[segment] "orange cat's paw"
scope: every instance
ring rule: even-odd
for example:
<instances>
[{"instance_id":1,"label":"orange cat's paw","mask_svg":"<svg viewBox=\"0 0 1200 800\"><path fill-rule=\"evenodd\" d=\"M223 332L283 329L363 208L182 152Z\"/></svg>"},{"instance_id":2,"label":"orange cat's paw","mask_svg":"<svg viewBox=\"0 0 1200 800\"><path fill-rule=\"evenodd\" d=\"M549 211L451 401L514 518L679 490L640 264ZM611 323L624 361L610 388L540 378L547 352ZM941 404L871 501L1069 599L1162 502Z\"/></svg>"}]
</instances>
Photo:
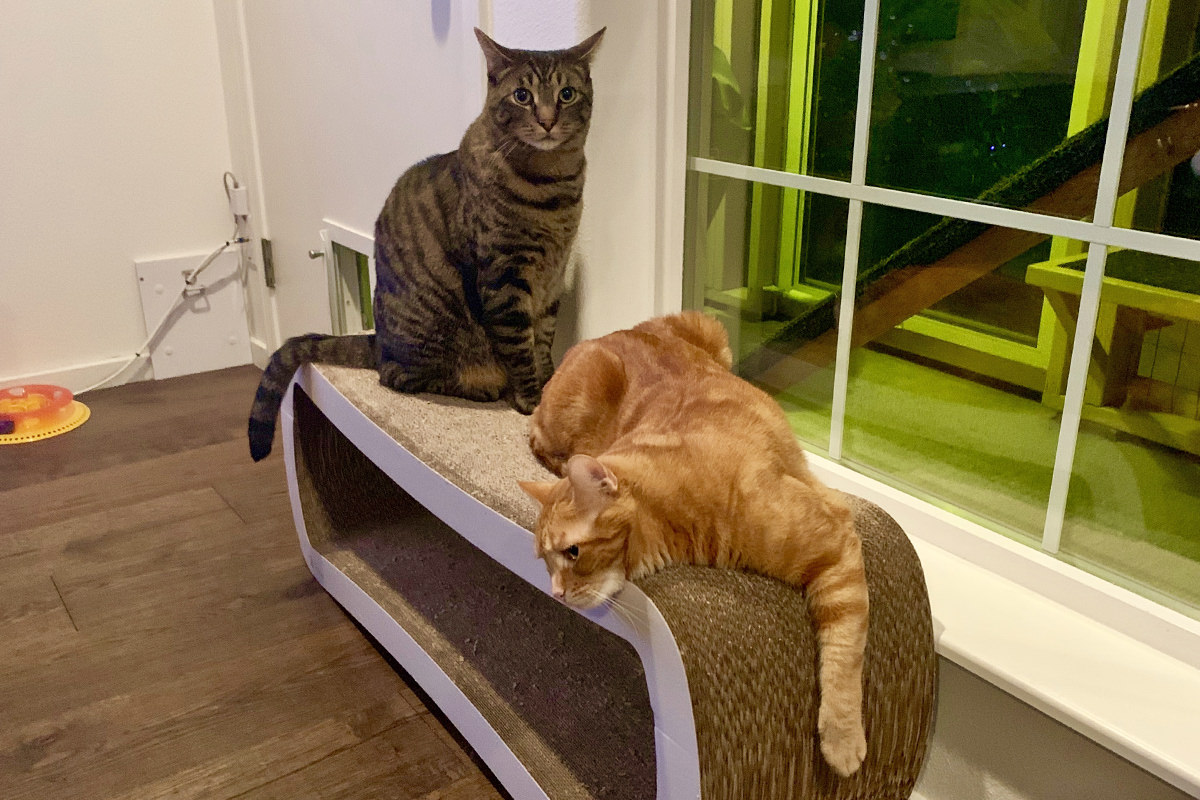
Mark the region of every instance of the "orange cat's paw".
<instances>
[{"instance_id":1,"label":"orange cat's paw","mask_svg":"<svg viewBox=\"0 0 1200 800\"><path fill-rule=\"evenodd\" d=\"M842 718L822 705L819 712L818 725L822 754L831 767L842 777L848 777L858 769L866 755L866 740L860 716L854 715L850 718Z\"/></svg>"}]
</instances>

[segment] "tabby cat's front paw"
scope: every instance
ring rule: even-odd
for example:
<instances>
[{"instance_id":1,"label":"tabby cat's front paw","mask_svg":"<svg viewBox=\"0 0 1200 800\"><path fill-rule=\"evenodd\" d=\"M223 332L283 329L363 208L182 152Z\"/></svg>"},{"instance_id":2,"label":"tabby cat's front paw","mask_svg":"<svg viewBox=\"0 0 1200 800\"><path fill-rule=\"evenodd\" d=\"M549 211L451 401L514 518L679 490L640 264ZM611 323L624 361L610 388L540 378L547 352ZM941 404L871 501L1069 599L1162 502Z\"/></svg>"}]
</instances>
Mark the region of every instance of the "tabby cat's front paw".
<instances>
[{"instance_id":1,"label":"tabby cat's front paw","mask_svg":"<svg viewBox=\"0 0 1200 800\"><path fill-rule=\"evenodd\" d=\"M531 414L540 402L541 396L540 392L533 395L514 395L511 401L514 408L522 414L527 415Z\"/></svg>"},{"instance_id":2,"label":"tabby cat's front paw","mask_svg":"<svg viewBox=\"0 0 1200 800\"><path fill-rule=\"evenodd\" d=\"M866 743L861 716L856 714L847 717L830 711L823 703L819 711L818 726L822 754L831 767L842 777L848 777L858 769L866 755Z\"/></svg>"},{"instance_id":3,"label":"tabby cat's front paw","mask_svg":"<svg viewBox=\"0 0 1200 800\"><path fill-rule=\"evenodd\" d=\"M493 402L499 400L502 394L500 387L483 385L467 386L461 384L456 387L455 394L463 398L471 401L484 403Z\"/></svg>"}]
</instances>

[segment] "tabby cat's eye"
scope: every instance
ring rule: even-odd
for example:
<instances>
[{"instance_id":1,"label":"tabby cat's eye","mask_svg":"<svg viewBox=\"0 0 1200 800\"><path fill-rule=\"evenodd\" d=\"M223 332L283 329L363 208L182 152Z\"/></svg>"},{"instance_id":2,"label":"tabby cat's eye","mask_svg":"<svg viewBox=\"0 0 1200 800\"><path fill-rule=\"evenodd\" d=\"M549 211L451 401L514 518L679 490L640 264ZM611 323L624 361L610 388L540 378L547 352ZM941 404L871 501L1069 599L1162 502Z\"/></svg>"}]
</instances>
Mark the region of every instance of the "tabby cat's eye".
<instances>
[{"instance_id":1,"label":"tabby cat's eye","mask_svg":"<svg viewBox=\"0 0 1200 800\"><path fill-rule=\"evenodd\" d=\"M572 103L576 98L576 90L573 88L568 86L561 89L559 93L559 98L562 103Z\"/></svg>"},{"instance_id":2,"label":"tabby cat's eye","mask_svg":"<svg viewBox=\"0 0 1200 800\"><path fill-rule=\"evenodd\" d=\"M512 96L515 101L516 102L521 105L528 105L532 100L532 93L527 89L522 87L515 90Z\"/></svg>"},{"instance_id":3,"label":"tabby cat's eye","mask_svg":"<svg viewBox=\"0 0 1200 800\"><path fill-rule=\"evenodd\" d=\"M572 561L577 560L579 553L579 549L578 545L572 545L561 552L567 560Z\"/></svg>"}]
</instances>

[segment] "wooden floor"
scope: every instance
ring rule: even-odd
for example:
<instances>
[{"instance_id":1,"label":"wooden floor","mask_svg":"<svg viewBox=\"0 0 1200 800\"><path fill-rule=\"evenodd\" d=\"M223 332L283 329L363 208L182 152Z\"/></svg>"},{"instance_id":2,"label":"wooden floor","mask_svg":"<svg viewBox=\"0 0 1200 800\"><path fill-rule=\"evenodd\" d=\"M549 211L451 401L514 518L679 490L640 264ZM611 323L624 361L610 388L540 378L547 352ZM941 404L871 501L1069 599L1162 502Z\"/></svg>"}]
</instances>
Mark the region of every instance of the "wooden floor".
<instances>
[{"instance_id":1,"label":"wooden floor","mask_svg":"<svg viewBox=\"0 0 1200 800\"><path fill-rule=\"evenodd\" d=\"M259 371L244 367L197 376L128 385L83 396L93 415L80 429L42 442L0 447L0 798L87 798L321 799L339 798L472 800L504 797L405 680L313 579L301 558L287 499L281 445L262 464L251 463L245 438L245 421Z\"/></svg>"}]
</instances>

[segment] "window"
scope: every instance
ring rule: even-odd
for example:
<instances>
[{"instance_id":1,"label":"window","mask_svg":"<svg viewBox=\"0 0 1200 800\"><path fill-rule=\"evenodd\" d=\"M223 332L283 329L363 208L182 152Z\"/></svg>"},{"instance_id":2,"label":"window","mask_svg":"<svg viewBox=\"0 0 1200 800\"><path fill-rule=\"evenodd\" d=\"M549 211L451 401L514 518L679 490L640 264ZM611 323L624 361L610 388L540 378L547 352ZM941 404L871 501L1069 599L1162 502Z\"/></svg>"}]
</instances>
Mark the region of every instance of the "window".
<instances>
[{"instance_id":1,"label":"window","mask_svg":"<svg viewBox=\"0 0 1200 800\"><path fill-rule=\"evenodd\" d=\"M367 254L375 251L372 238L325 219L325 227L321 230L327 274L332 334L338 335L354 334L374 330L373 303L375 280L373 257Z\"/></svg>"},{"instance_id":2,"label":"window","mask_svg":"<svg viewBox=\"0 0 1200 800\"><path fill-rule=\"evenodd\" d=\"M884 0L863 4L805 0L697 0L693 5L685 303L719 317L729 329L740 374L772 392L788 412L797 434L811 449L1170 606L1200 617L1200 244L1200 0ZM864 42L874 57L860 70Z\"/></svg>"},{"instance_id":3,"label":"window","mask_svg":"<svg viewBox=\"0 0 1200 800\"><path fill-rule=\"evenodd\" d=\"M336 288L337 303L331 303L331 309L336 308L337 314L332 321L336 333L341 334L357 333L374 328L372 301L373 295L369 267L369 256L334 241L332 248L334 257L333 284Z\"/></svg>"}]
</instances>

